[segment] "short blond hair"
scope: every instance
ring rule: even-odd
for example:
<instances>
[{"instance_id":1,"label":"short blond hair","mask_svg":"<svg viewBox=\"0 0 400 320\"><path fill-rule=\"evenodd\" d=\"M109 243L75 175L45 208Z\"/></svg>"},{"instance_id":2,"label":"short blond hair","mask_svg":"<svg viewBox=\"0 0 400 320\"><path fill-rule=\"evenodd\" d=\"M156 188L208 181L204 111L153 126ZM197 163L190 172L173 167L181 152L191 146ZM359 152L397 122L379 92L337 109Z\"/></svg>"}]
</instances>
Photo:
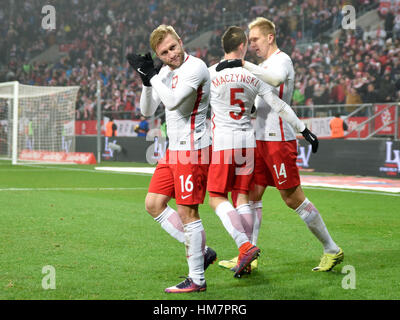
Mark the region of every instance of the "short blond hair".
<instances>
[{"instance_id":1,"label":"short blond hair","mask_svg":"<svg viewBox=\"0 0 400 320\"><path fill-rule=\"evenodd\" d=\"M250 31L253 28L258 27L263 35L266 36L271 33L274 37L274 41L276 41L276 31L275 24L271 21L270 20L263 17L258 17L250 23L249 23L248 27Z\"/></svg>"},{"instance_id":2,"label":"short blond hair","mask_svg":"<svg viewBox=\"0 0 400 320\"><path fill-rule=\"evenodd\" d=\"M156 52L156 49L159 44L165 39L168 34L172 35L176 40L180 40L180 38L173 27L169 25L165 25L163 24L159 26L154 30L153 31L150 36L150 45L153 51Z\"/></svg>"}]
</instances>

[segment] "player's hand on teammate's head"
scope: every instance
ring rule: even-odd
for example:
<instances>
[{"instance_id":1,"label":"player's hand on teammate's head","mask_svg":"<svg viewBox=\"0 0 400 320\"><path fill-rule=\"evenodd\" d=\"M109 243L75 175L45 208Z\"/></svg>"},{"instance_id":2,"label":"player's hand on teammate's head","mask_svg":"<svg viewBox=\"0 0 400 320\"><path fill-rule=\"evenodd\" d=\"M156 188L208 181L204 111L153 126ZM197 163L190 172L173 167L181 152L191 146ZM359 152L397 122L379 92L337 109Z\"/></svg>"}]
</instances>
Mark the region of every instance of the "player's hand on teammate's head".
<instances>
[{"instance_id":1,"label":"player's hand on teammate's head","mask_svg":"<svg viewBox=\"0 0 400 320\"><path fill-rule=\"evenodd\" d=\"M243 65L242 60L240 59L231 59L229 60L225 60L221 62L217 65L216 70L218 72L224 69L229 68L242 67Z\"/></svg>"},{"instance_id":2,"label":"player's hand on teammate's head","mask_svg":"<svg viewBox=\"0 0 400 320\"><path fill-rule=\"evenodd\" d=\"M132 68L138 73L141 78L144 85L147 86L151 86L151 85L150 81L152 77L158 73L159 69L158 70L154 67L154 63L150 53L149 51L148 53L144 55L140 55L132 53L127 55L127 59Z\"/></svg>"},{"instance_id":3,"label":"player's hand on teammate's head","mask_svg":"<svg viewBox=\"0 0 400 320\"><path fill-rule=\"evenodd\" d=\"M312 152L315 153L317 152L319 143L317 136L311 132L308 128L305 128L305 130L301 132L304 138L311 144L312 148Z\"/></svg>"}]
</instances>

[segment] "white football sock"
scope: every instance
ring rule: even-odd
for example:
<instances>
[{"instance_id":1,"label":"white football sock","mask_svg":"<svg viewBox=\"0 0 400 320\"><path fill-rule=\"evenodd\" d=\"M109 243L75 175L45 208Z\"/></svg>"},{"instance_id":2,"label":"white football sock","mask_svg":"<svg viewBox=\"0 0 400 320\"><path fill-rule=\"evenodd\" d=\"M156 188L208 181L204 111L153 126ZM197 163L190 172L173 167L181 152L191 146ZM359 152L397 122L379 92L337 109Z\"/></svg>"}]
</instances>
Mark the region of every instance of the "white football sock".
<instances>
[{"instance_id":1,"label":"white football sock","mask_svg":"<svg viewBox=\"0 0 400 320\"><path fill-rule=\"evenodd\" d=\"M188 263L189 269L189 277L192 278L193 282L198 285L203 285L205 281L204 274L204 258L205 246L206 238L204 229L201 220L198 220L184 225L185 237L186 255Z\"/></svg>"},{"instance_id":2,"label":"white football sock","mask_svg":"<svg viewBox=\"0 0 400 320\"><path fill-rule=\"evenodd\" d=\"M322 244L324 248L324 252L333 254L339 251L338 247L331 237L329 233L319 212L313 204L306 198L302 204L295 210L306 224L309 229L318 239Z\"/></svg>"},{"instance_id":3,"label":"white football sock","mask_svg":"<svg viewBox=\"0 0 400 320\"><path fill-rule=\"evenodd\" d=\"M251 207L253 212L254 218L253 233L251 239L252 244L255 245L257 244L258 237L261 225L262 219L262 200L260 201L249 201Z\"/></svg>"},{"instance_id":4,"label":"white football sock","mask_svg":"<svg viewBox=\"0 0 400 320\"><path fill-rule=\"evenodd\" d=\"M226 201L219 204L216 208L216 213L219 217L223 224L225 228L234 240L239 248L245 243L249 241L249 240L245 233L240 217L238 213L229 201Z\"/></svg>"},{"instance_id":5,"label":"white football sock","mask_svg":"<svg viewBox=\"0 0 400 320\"><path fill-rule=\"evenodd\" d=\"M157 217L154 220L160 223L161 227L173 237L179 241L179 242L184 243L185 241L184 228L182 222L178 213L173 209L167 205L167 208Z\"/></svg>"},{"instance_id":6,"label":"white football sock","mask_svg":"<svg viewBox=\"0 0 400 320\"><path fill-rule=\"evenodd\" d=\"M244 204L237 207L236 210L240 216L241 221L246 235L249 240L251 240L252 239L254 222L254 215L251 209L250 204Z\"/></svg>"}]
</instances>

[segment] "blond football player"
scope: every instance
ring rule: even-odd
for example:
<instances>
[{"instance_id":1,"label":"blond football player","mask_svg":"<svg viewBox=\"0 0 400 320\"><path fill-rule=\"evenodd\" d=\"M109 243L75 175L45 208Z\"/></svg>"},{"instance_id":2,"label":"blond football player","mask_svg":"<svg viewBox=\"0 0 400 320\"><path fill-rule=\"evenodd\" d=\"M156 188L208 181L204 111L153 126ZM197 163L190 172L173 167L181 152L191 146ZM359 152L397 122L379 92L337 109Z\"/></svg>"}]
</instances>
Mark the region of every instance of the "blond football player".
<instances>
[{"instance_id":1,"label":"blond football player","mask_svg":"<svg viewBox=\"0 0 400 320\"><path fill-rule=\"evenodd\" d=\"M257 110L256 127L256 144L255 187L250 191L249 198L256 217L254 227L255 239L257 239L262 217L262 197L267 186L275 186L279 191L284 202L299 215L316 238L321 242L324 252L319 265L311 270L316 271L330 271L334 266L343 261L343 252L332 239L318 210L311 201L307 198L302 190L298 168L296 164L297 154L296 136L292 126L275 111L270 104L258 97L256 103ZM254 75L272 87L276 95L290 105L292 98L295 74L290 57L279 49L276 43L276 33L275 26L270 20L259 17L249 24L249 39L250 47L263 61L259 66L255 65L242 59L237 59L223 62L216 68L221 70L238 66L242 66ZM312 144L312 151L316 152L318 148L318 140L307 128L302 133L305 139ZM236 264L235 258L230 261L221 261L220 265L230 268Z\"/></svg>"},{"instance_id":2,"label":"blond football player","mask_svg":"<svg viewBox=\"0 0 400 320\"><path fill-rule=\"evenodd\" d=\"M216 254L212 249L205 246L206 240L205 232L199 214L198 205L204 201L209 163L210 145L210 140L206 125L206 116L209 105L210 87L210 81L208 69L203 61L184 52L182 41L172 26L161 25L152 32L150 39L150 46L165 65L157 72L150 54L144 56L133 54L127 56L129 62L142 78L144 84L140 101L141 113L146 116L152 116L162 101L166 109L167 132L169 139L169 146L164 159L160 160L152 177L145 201L146 210L168 233L179 241L185 244L189 273L185 280L164 290L169 293L183 293L207 290L204 271L216 258ZM171 198L175 198L177 206L177 211L173 210L168 204Z\"/></svg>"}]
</instances>

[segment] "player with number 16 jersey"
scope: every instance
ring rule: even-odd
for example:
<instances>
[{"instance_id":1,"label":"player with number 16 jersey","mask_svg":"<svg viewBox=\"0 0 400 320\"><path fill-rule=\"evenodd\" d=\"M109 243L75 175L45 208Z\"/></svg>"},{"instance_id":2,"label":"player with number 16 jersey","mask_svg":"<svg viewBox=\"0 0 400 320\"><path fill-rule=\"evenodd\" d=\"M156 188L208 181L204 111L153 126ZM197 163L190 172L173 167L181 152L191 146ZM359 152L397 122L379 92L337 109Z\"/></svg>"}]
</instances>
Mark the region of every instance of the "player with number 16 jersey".
<instances>
[{"instance_id":1,"label":"player with number 16 jersey","mask_svg":"<svg viewBox=\"0 0 400 320\"><path fill-rule=\"evenodd\" d=\"M206 284L204 272L216 259L216 252L206 246L206 238L205 231L200 218L198 205L203 202L205 195L209 161L210 141L205 122L209 101L210 79L207 67L203 61L185 53L181 39L172 26L161 25L151 32L150 45L158 57L165 65L160 71L156 69L150 53L143 55L131 54L127 57L130 64L141 77L143 84L143 89L140 101L142 115L151 116L162 102L166 110L167 133L169 137L169 148L166 153L165 159L160 160L152 177L145 201L146 211L172 236L180 242L185 244L189 273L185 280L174 286L166 288L164 292L173 293L182 293L206 291ZM177 211L171 208L168 204L171 198L176 198Z\"/></svg>"}]
</instances>

